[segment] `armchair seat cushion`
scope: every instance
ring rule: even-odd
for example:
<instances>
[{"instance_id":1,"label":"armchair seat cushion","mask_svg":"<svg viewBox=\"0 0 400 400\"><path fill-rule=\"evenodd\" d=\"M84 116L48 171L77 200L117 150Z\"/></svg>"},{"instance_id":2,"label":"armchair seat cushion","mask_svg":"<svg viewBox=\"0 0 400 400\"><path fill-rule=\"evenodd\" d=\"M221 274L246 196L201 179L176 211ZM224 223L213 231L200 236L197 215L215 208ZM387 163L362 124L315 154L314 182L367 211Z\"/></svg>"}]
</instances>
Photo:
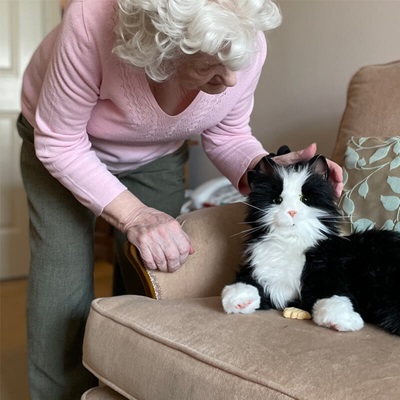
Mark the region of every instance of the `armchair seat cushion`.
<instances>
[{"instance_id":1,"label":"armchair seat cushion","mask_svg":"<svg viewBox=\"0 0 400 400\"><path fill-rule=\"evenodd\" d=\"M397 399L400 391L400 352L399 339L369 325L357 332L341 333L316 326L312 321L287 320L277 310L259 311L249 315L228 315L223 312L220 297L158 300L137 296L121 296L104 299L98 299L93 302L87 325L84 346L84 365L108 386L128 399L141 400L189 399L193 400L216 399L220 400L245 399L259 400L279 399L328 400L363 399L380 400Z\"/></svg>"}]
</instances>

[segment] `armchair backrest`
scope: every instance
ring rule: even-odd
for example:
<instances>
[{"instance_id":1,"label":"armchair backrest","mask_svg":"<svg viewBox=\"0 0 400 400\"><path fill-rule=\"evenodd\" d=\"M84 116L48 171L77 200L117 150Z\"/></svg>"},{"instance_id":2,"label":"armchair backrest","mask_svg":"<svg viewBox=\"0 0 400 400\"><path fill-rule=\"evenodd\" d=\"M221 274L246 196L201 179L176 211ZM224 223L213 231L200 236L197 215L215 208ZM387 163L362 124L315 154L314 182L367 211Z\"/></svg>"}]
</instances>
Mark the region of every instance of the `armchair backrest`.
<instances>
[{"instance_id":1,"label":"armchair backrest","mask_svg":"<svg viewBox=\"0 0 400 400\"><path fill-rule=\"evenodd\" d=\"M386 137L399 135L400 129L400 60L386 64L366 66L358 70L352 78L348 87L346 107L342 118L332 159L340 165L343 165L344 155L347 143L351 137L375 137L379 136Z\"/></svg>"}]
</instances>

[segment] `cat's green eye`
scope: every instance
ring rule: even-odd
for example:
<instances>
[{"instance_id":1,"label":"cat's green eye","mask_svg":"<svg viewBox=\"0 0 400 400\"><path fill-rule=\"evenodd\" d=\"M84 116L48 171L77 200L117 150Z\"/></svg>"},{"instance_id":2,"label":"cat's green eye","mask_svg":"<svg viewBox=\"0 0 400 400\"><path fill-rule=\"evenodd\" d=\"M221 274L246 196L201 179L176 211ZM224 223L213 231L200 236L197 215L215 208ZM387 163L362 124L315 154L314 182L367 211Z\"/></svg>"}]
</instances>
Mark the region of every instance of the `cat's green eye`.
<instances>
[{"instance_id":1,"label":"cat's green eye","mask_svg":"<svg viewBox=\"0 0 400 400\"><path fill-rule=\"evenodd\" d=\"M274 200L273 198L273 203L278 205L281 204L283 200L281 196L276 197Z\"/></svg>"},{"instance_id":2,"label":"cat's green eye","mask_svg":"<svg viewBox=\"0 0 400 400\"><path fill-rule=\"evenodd\" d=\"M300 197L300 201L304 203L305 204L307 204L309 200L306 196L302 195Z\"/></svg>"}]
</instances>

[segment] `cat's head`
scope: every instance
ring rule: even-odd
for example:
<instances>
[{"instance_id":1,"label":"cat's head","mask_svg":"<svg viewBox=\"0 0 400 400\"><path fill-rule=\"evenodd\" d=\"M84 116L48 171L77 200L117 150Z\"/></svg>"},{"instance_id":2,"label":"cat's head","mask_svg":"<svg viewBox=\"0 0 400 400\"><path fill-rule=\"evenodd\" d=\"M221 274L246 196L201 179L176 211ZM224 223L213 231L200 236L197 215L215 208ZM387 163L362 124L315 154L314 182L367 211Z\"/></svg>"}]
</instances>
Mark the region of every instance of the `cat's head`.
<instances>
[{"instance_id":1,"label":"cat's head","mask_svg":"<svg viewBox=\"0 0 400 400\"><path fill-rule=\"evenodd\" d=\"M248 172L248 180L251 190L248 200L249 205L247 221L250 225L258 227L267 231L273 231L280 228L299 231L310 229L325 232L338 232L337 221L338 217L337 200L332 185L329 180L329 168L325 157L318 155L307 162L303 162L285 167L280 166L270 158L265 158L258 164L257 168Z\"/></svg>"}]
</instances>

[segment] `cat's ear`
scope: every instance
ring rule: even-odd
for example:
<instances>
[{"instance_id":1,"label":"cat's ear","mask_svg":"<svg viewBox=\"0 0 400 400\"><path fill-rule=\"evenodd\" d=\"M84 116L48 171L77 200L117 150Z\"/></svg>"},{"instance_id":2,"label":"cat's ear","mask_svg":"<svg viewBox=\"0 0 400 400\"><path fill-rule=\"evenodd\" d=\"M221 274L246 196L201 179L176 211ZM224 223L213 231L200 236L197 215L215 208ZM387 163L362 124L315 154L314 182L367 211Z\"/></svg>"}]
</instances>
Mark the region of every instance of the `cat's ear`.
<instances>
[{"instance_id":1,"label":"cat's ear","mask_svg":"<svg viewBox=\"0 0 400 400\"><path fill-rule=\"evenodd\" d=\"M328 164L325 157L321 155L315 155L309 162L309 164L313 172L320 175L326 180L328 180L330 172L328 165Z\"/></svg>"},{"instance_id":2,"label":"cat's ear","mask_svg":"<svg viewBox=\"0 0 400 400\"><path fill-rule=\"evenodd\" d=\"M268 176L272 175L273 172L277 165L275 161L270 157L269 156L265 156L260 160L254 168L253 170L260 174Z\"/></svg>"},{"instance_id":3,"label":"cat's ear","mask_svg":"<svg viewBox=\"0 0 400 400\"><path fill-rule=\"evenodd\" d=\"M277 165L271 158L266 156L261 159L251 171L250 169L247 173L247 177L248 183L251 189L252 191L253 189L253 185L257 176L261 175L266 176L271 176L273 172L276 165Z\"/></svg>"}]
</instances>

